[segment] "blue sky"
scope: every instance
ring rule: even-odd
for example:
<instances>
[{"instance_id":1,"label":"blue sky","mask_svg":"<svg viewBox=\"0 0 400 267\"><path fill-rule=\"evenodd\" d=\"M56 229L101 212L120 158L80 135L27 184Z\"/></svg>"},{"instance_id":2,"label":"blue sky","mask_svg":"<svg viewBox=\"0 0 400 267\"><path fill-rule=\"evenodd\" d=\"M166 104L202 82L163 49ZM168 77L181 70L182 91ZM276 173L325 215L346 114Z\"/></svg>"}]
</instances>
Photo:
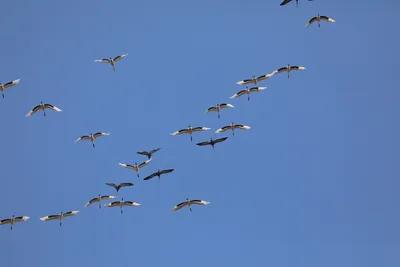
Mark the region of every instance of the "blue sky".
<instances>
[{"instance_id":1,"label":"blue sky","mask_svg":"<svg viewBox=\"0 0 400 267\"><path fill-rule=\"evenodd\" d=\"M280 1L91 1L44 1L9 0L2 2L1 83L20 78L20 83L6 92L5 99L0 99L2 177L0 219L22 214L32 217L25 223L18 223L11 232L8 225L0 227L2 262L5 266L83 266L272 266L276 267L399 266L400 233L399 228L399 126L396 122L400 112L397 67L399 60L396 11L400 5L394 1L301 1L298 9L293 2L281 8ZM114 194L105 182L134 182L135 187L121 189L119 196L143 204L139 207L129 208L121 215L118 208L99 210L96 205L83 209L84 204L98 194ZM288 64L306 66L306 71L277 75L260 84L268 89L253 95L249 103L246 98L228 99L232 95L245 87L234 84L240 80L272 72ZM159 168L175 168L174 172L156 180L144 181L117 164L140 162L146 159L135 151L162 147L141 171L142 178ZM190 125L211 127L213 131L194 134L192 144L188 136L170 136L171 132ZM194 206L192 214L187 208L171 214L170 209L186 198L210 200L209 206ZM81 210L78 215L65 219L62 228L56 221L42 222L38 217L70 210ZM64 112L47 111L47 119L40 112L25 119L25 114L41 101L60 107ZM250 125L252 130L216 135L214 130L232 122ZM110 136L99 138L95 149L87 142L73 143L79 136L98 131L110 132ZM220 121L215 114L203 114L208 107L223 102L232 103L236 108L222 111ZM338 22L304 27L308 20L319 13L331 17ZM215 153L210 147L197 147L194 143L228 135L226 143L216 145ZM123 53L130 55L116 64L116 73L109 65L93 62L97 59L113 57Z\"/></svg>"}]
</instances>

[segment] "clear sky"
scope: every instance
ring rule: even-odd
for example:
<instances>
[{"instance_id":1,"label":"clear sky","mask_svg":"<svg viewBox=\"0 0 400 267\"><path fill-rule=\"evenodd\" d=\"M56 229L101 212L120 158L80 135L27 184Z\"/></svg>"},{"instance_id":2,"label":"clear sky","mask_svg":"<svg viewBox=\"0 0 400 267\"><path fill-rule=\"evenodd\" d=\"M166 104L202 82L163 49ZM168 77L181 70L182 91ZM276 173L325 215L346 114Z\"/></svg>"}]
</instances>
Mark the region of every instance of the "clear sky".
<instances>
[{"instance_id":1,"label":"clear sky","mask_svg":"<svg viewBox=\"0 0 400 267\"><path fill-rule=\"evenodd\" d=\"M1 266L23 267L78 266L226 266L323 267L374 266L396 267L400 266L399 163L399 74L398 2L390 1L300 0L299 9L294 2L281 8L280 0L220 1L150 1L50 1L6 0L2 2L0 79L3 83L20 78L20 83L6 91L5 99L0 99L1 139L0 159L1 163L0 219L23 215L32 217L25 223L18 223L11 232L8 225L0 226ZM306 66L306 71L292 73L289 80L284 72L260 83L268 89L252 95L250 102L245 98L228 99L246 86L235 85L237 81L271 72L288 64ZM114 190L106 186L106 182L134 182L134 187L121 189L119 197L141 203L141 207L126 207L122 216L118 208L83 207L86 202L98 194L115 194ZM136 178L136 173L117 164L141 162L147 159L135 152L162 147L153 157L152 162L141 170L141 178L159 169L175 168L173 173L148 181ZM210 201L209 206L194 206L192 213L186 208L173 213L168 210L186 198ZM39 217L71 210L81 210L77 216L66 218L61 228L57 221L41 222ZM194 134L192 144L188 135L174 136L169 134L189 125L211 127L212 131ZM41 101L60 107L62 112L47 111L47 118L40 112L28 118L23 116ZM216 129L232 122L249 125L252 130L214 134ZM99 131L109 132L110 136L98 138L94 149L88 141L73 143L79 136ZM222 111L220 121L215 113L203 114L208 107L223 102L232 103L236 108ZM321 22L321 29L315 24L305 29L306 21L319 13L335 19L336 23ZM215 152L209 147L197 147L195 143L223 136L229 137L225 143L217 144ZM130 54L116 64L116 73L108 64L94 63L96 59L114 57L124 53Z\"/></svg>"}]
</instances>

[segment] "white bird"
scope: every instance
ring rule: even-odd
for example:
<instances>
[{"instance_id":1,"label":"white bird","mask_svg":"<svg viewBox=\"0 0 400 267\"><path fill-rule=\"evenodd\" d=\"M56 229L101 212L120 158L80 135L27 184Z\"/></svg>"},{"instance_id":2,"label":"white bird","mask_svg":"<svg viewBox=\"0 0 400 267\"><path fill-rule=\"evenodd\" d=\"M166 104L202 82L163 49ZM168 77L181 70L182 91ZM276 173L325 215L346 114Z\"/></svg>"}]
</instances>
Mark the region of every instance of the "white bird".
<instances>
[{"instance_id":1,"label":"white bird","mask_svg":"<svg viewBox=\"0 0 400 267\"><path fill-rule=\"evenodd\" d=\"M129 54L122 54L124 55L120 55L114 58L114 60L111 56L109 59L105 59L95 60L95 62L107 63L111 64L112 67L115 72L115 63L128 55Z\"/></svg>"},{"instance_id":2,"label":"white bird","mask_svg":"<svg viewBox=\"0 0 400 267\"><path fill-rule=\"evenodd\" d=\"M95 148L95 139L101 136L107 136L111 134L109 133L98 132L94 134L90 133L90 135L81 136L81 137L75 140L75 142L81 141L83 140L87 140L91 141L93 147Z\"/></svg>"},{"instance_id":3,"label":"white bird","mask_svg":"<svg viewBox=\"0 0 400 267\"><path fill-rule=\"evenodd\" d=\"M233 108L235 107L231 104L223 103L222 104L218 104L215 106L208 108L205 112L205 114L209 112L216 111L218 115L218 118L220 118L220 113L221 109L228 108Z\"/></svg>"},{"instance_id":4,"label":"white bird","mask_svg":"<svg viewBox=\"0 0 400 267\"><path fill-rule=\"evenodd\" d=\"M195 132L206 131L211 129L212 128L202 127L194 127L192 128L189 124L188 128L179 130L175 132L174 132L170 134L174 136L184 134L189 134L190 136L191 142L192 140L192 134Z\"/></svg>"},{"instance_id":5,"label":"white bird","mask_svg":"<svg viewBox=\"0 0 400 267\"><path fill-rule=\"evenodd\" d=\"M190 200L187 198L185 199L187 200L177 205L172 209L169 211L173 212L178 210L184 207L184 206L188 206L190 210L191 212L192 210L191 205L195 204L198 205L207 205L211 203L203 200Z\"/></svg>"},{"instance_id":6,"label":"white bird","mask_svg":"<svg viewBox=\"0 0 400 267\"><path fill-rule=\"evenodd\" d=\"M333 22L337 22L331 18L330 18L326 16L321 16L318 14L317 16L310 19L310 21L304 26L306 27L310 26L312 23L317 21L318 23L318 27L320 27L320 21L322 20L333 23Z\"/></svg>"},{"instance_id":7,"label":"white bird","mask_svg":"<svg viewBox=\"0 0 400 267\"><path fill-rule=\"evenodd\" d=\"M106 195L102 196L99 194L98 196L92 199L87 203L86 203L84 207L87 207L92 204L96 202L99 202L99 208L101 209L101 205L100 202L103 200L113 199L116 197L114 196L108 196Z\"/></svg>"},{"instance_id":8,"label":"white bird","mask_svg":"<svg viewBox=\"0 0 400 267\"><path fill-rule=\"evenodd\" d=\"M18 84L20 80L21 79L16 79L18 80L14 80L10 82L5 83L5 84L0 83L0 89L2 93L2 97L4 98L4 94L5 90L6 89L10 87Z\"/></svg>"},{"instance_id":9,"label":"white bird","mask_svg":"<svg viewBox=\"0 0 400 267\"><path fill-rule=\"evenodd\" d=\"M109 203L103 206L110 207L120 207L120 211L122 215L123 213L123 206L134 206L132 207L140 206L141 204L131 201L125 201L124 202L123 197L121 201L115 201L111 203Z\"/></svg>"},{"instance_id":10,"label":"white bird","mask_svg":"<svg viewBox=\"0 0 400 267\"><path fill-rule=\"evenodd\" d=\"M275 73L273 72L268 74L262 75L258 77L257 78L253 75L251 79L246 79L238 82L235 84L242 85L249 84L254 83L252 84L257 85L260 81L268 79L272 77Z\"/></svg>"},{"instance_id":11,"label":"white bird","mask_svg":"<svg viewBox=\"0 0 400 267\"><path fill-rule=\"evenodd\" d=\"M36 106L30 111L29 111L25 117L31 116L32 115L38 111L40 110L44 110L43 111L44 116L46 116L45 109L51 109L58 112L63 111L57 107L50 104L43 104L43 102L40 102L42 103Z\"/></svg>"},{"instance_id":12,"label":"white bird","mask_svg":"<svg viewBox=\"0 0 400 267\"><path fill-rule=\"evenodd\" d=\"M247 130L252 128L249 126L239 124L235 124L232 122L231 124L223 127L215 131L215 133L219 133L224 132L228 130L232 130L232 134L235 135L234 132L235 129Z\"/></svg>"},{"instance_id":13,"label":"white bird","mask_svg":"<svg viewBox=\"0 0 400 267\"><path fill-rule=\"evenodd\" d=\"M23 222L29 219L31 217L25 216L23 216L15 217L13 214L12 218L11 218L0 220L0 225L5 224L10 224L11 226L11 230L13 229L13 225L17 222Z\"/></svg>"},{"instance_id":14,"label":"white bird","mask_svg":"<svg viewBox=\"0 0 400 267\"><path fill-rule=\"evenodd\" d=\"M250 99L250 93L257 92L261 91L266 89L266 87L255 87L249 88L247 86L245 90L242 90L230 97L231 99L239 97L245 94L247 94L248 98L248 102Z\"/></svg>"},{"instance_id":15,"label":"white bird","mask_svg":"<svg viewBox=\"0 0 400 267\"><path fill-rule=\"evenodd\" d=\"M149 159L144 162L138 165L135 161L135 165L132 165L121 163L118 164L126 168L131 169L136 171L137 175L138 178L139 176L139 170L148 164L152 159L152 158Z\"/></svg>"},{"instance_id":16,"label":"white bird","mask_svg":"<svg viewBox=\"0 0 400 267\"><path fill-rule=\"evenodd\" d=\"M291 70L292 71L301 71L306 69L305 67L299 66L291 66L289 63L287 66L277 69L279 70L274 71L275 73L276 74L284 72L287 72L288 74L288 78L289 78Z\"/></svg>"},{"instance_id":17,"label":"white bird","mask_svg":"<svg viewBox=\"0 0 400 267\"><path fill-rule=\"evenodd\" d=\"M60 214L56 215L51 215L40 218L41 221L58 220L60 221L60 225L61 227L63 218L72 216L78 213L79 212L77 209L76 211L62 212Z\"/></svg>"}]
</instances>

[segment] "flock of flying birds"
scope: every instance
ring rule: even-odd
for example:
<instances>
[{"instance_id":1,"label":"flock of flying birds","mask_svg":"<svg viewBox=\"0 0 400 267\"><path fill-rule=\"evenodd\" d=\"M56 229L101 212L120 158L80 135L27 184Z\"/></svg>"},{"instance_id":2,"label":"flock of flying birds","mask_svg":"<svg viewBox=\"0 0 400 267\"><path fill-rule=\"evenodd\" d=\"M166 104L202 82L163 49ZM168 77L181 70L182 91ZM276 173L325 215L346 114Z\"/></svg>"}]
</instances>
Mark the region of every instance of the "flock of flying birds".
<instances>
[{"instance_id":1,"label":"flock of flying birds","mask_svg":"<svg viewBox=\"0 0 400 267\"><path fill-rule=\"evenodd\" d=\"M258 77L254 76L249 79L242 80L236 83L238 85L245 85L254 84L254 87L244 89L230 97L231 99L246 95L249 102L250 99L250 93L259 92L266 89L266 87L258 87L259 82L266 80L279 73L287 72L289 79L291 71L301 71L306 69L305 67L287 64L289 65L278 69L268 74L262 75ZM119 163L121 166L135 171L139 178L139 170L150 163L153 154L160 150L159 148L148 151L141 151L136 153L147 157L148 159L140 164L135 163L134 165ZM79 210L72 210L74 211L62 212L60 214L44 216L39 219L43 221L58 220L61 227L63 219L77 214ZM41 109L46 117L46 109L50 109L59 112L63 110L51 104L45 104L42 102L28 112L25 117L29 117L37 112ZM174 207L170 211L176 211L186 206L192 211L191 205L208 205L210 202L203 200L191 200L187 199ZM179 130L170 134L174 136L184 134L189 134L192 142L192 133L210 130L210 128L204 127L191 127L190 124L188 128ZM132 201L125 201L122 197L121 201L113 201L103 206L110 207L119 207L122 215L124 206L130 206L134 207L142 205ZM246 130L252 129L246 125L232 123L216 130L215 133L220 133L230 130L234 136L235 129ZM99 132L82 136L75 140L75 142L86 140L92 143L93 148L95 148L95 139L102 136L108 136L110 133ZM86 203L83 207L87 207L98 202L99 209L101 207L100 202L104 200L111 200L116 198L115 195L99 195ZM29 216L13 216L10 218L0 220L0 224L11 224L11 231L15 222L23 222L29 219ZM234 108L233 104L221 103L207 109L204 113L212 112L216 112L219 120L221 109ZM127 53L114 58L95 60L95 62L106 63L110 64L115 72L115 63L128 55ZM214 145L225 141L229 137L221 137L223 138L213 139L195 144L201 146L211 145L214 150ZM326 16L322 16L318 15L310 19L306 27L317 21L320 28L320 21L323 20L327 22L336 22L333 19ZM3 98L6 89L16 85L20 82L20 78L4 84L0 82L0 89ZM143 180L149 180L157 176L160 181L160 175L171 173L174 169L159 170L144 178ZM135 184L128 182L124 182L119 184L109 183L105 184L112 187L116 190L116 195L122 187L129 187ZM285 0L279 5L284 6L293 0ZM298 7L299 0L296 0L296 7Z\"/></svg>"}]
</instances>

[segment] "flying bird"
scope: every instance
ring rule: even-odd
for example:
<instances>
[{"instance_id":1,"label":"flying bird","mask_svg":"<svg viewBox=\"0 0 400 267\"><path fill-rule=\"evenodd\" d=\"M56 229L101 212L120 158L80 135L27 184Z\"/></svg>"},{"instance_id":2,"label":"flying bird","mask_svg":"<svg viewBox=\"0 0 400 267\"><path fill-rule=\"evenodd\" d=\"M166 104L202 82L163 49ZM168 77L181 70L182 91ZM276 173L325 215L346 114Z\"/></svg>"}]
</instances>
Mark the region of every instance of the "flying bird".
<instances>
[{"instance_id":1,"label":"flying bird","mask_svg":"<svg viewBox=\"0 0 400 267\"><path fill-rule=\"evenodd\" d=\"M171 172L175 170L173 169L168 169L159 171L161 170L159 168L158 171L144 178L143 180L147 180L151 179L156 176L157 176L160 182L160 176L163 174L171 173Z\"/></svg>"},{"instance_id":2,"label":"flying bird","mask_svg":"<svg viewBox=\"0 0 400 267\"><path fill-rule=\"evenodd\" d=\"M134 207L142 205L140 204L135 202L129 201L125 201L124 202L123 197L121 201L115 201L111 203L109 203L103 206L110 207L120 207L120 211L122 215L123 213L123 206L132 206Z\"/></svg>"},{"instance_id":3,"label":"flying bird","mask_svg":"<svg viewBox=\"0 0 400 267\"><path fill-rule=\"evenodd\" d=\"M207 205L211 203L203 200L190 200L187 198L185 199L187 200L177 205L172 209L169 211L173 212L178 210L184 207L184 206L188 206L190 210L191 212L192 210L191 205L195 205L193 204L200 205Z\"/></svg>"},{"instance_id":4,"label":"flying bird","mask_svg":"<svg viewBox=\"0 0 400 267\"><path fill-rule=\"evenodd\" d=\"M98 196L92 199L87 203L86 203L84 207L88 207L90 205L96 202L99 202L99 208L101 209L101 205L100 203L102 200L106 200L113 199L116 197L114 196L108 196L106 195L102 196L99 194Z\"/></svg>"},{"instance_id":5,"label":"flying bird","mask_svg":"<svg viewBox=\"0 0 400 267\"><path fill-rule=\"evenodd\" d=\"M282 6L283 6L287 4L293 0L285 0L279 5ZM299 0L296 0L296 6L297 8L299 4ZM312 0L307 0L310 1L314 1Z\"/></svg>"},{"instance_id":6,"label":"flying bird","mask_svg":"<svg viewBox=\"0 0 400 267\"><path fill-rule=\"evenodd\" d=\"M105 59L95 60L95 62L107 63L111 64L112 67L115 73L115 63L117 62L128 55L129 54L122 54L124 55L120 55L114 58L114 60L111 56L109 59Z\"/></svg>"},{"instance_id":7,"label":"flying bird","mask_svg":"<svg viewBox=\"0 0 400 267\"><path fill-rule=\"evenodd\" d=\"M161 149L162 148L156 148L158 149L154 149L149 151L141 151L136 153L142 155L149 157L148 158L149 160L152 156L152 154L153 154Z\"/></svg>"},{"instance_id":8,"label":"flying bird","mask_svg":"<svg viewBox=\"0 0 400 267\"><path fill-rule=\"evenodd\" d=\"M138 165L136 162L135 165L132 165L121 163L118 164L126 168L131 169L136 171L137 175L138 178L139 176L139 170L148 164L151 160L151 158L147 160L148 161L142 162L142 163Z\"/></svg>"},{"instance_id":9,"label":"flying bird","mask_svg":"<svg viewBox=\"0 0 400 267\"><path fill-rule=\"evenodd\" d=\"M40 218L40 220L45 221L54 220L58 220L60 221L60 225L61 227L63 218L68 217L75 215L80 211L77 210L75 211L70 211L65 213L63 212L59 213L61 214L55 215L51 215Z\"/></svg>"},{"instance_id":10,"label":"flying bird","mask_svg":"<svg viewBox=\"0 0 400 267\"><path fill-rule=\"evenodd\" d=\"M176 136L174 135L189 134L190 136L191 142L192 140L192 135L194 132L198 132L203 131L210 130L210 128L204 127L196 127L192 128L189 124L188 128L179 130L175 132L171 133L171 135Z\"/></svg>"},{"instance_id":11,"label":"flying bird","mask_svg":"<svg viewBox=\"0 0 400 267\"><path fill-rule=\"evenodd\" d=\"M45 109L51 109L58 112L63 111L57 107L50 104L43 104L43 102L40 103L40 104L36 106L30 111L29 111L25 117L31 116L39 110L43 110L44 117L45 115L46 117Z\"/></svg>"},{"instance_id":12,"label":"flying bird","mask_svg":"<svg viewBox=\"0 0 400 267\"><path fill-rule=\"evenodd\" d=\"M260 81L268 79L272 77L275 73L273 72L268 74L262 75L258 77L257 78L253 75L251 79L248 79L242 80L236 83L236 84L241 85L249 84L254 83L252 84L257 85Z\"/></svg>"},{"instance_id":13,"label":"flying bird","mask_svg":"<svg viewBox=\"0 0 400 267\"><path fill-rule=\"evenodd\" d=\"M214 146L216 143L219 143L224 141L229 138L228 137L225 137L221 138L213 140L213 138L210 138L210 141L200 142L202 143L198 143L195 145L202 146L210 145L214 148L212 149L215 149Z\"/></svg>"},{"instance_id":14,"label":"flying bird","mask_svg":"<svg viewBox=\"0 0 400 267\"><path fill-rule=\"evenodd\" d=\"M249 88L247 86L245 90L242 90L230 97L231 99L239 97L243 95L247 94L248 98L248 102L250 99L250 93L257 92L259 92L266 89L266 87L255 87Z\"/></svg>"},{"instance_id":15,"label":"flying bird","mask_svg":"<svg viewBox=\"0 0 400 267\"><path fill-rule=\"evenodd\" d=\"M330 18L326 16L320 16L318 13L318 15L310 19L310 20L306 25L305 27L307 27L311 25L313 23L317 21L318 23L318 27L320 27L320 21L322 20L333 23L333 22L337 22L331 18Z\"/></svg>"},{"instance_id":16,"label":"flying bird","mask_svg":"<svg viewBox=\"0 0 400 267\"><path fill-rule=\"evenodd\" d=\"M288 78L289 78L291 70L292 71L301 71L306 69L305 67L299 66L291 66L289 63L287 66L280 68L274 72L276 73L276 74L284 72L287 72L288 74Z\"/></svg>"},{"instance_id":17,"label":"flying bird","mask_svg":"<svg viewBox=\"0 0 400 267\"><path fill-rule=\"evenodd\" d=\"M93 148L95 148L95 139L101 136L107 136L111 134L109 133L98 132L94 134L90 133L90 135L89 136L85 135L86 136L81 136L81 137L75 140L75 142L81 141L84 140L89 140L92 144Z\"/></svg>"},{"instance_id":18,"label":"flying bird","mask_svg":"<svg viewBox=\"0 0 400 267\"><path fill-rule=\"evenodd\" d=\"M20 80L21 79L16 79L18 80L15 80L8 82L4 84L0 83L0 89L2 93L2 97L4 98L5 94L4 96L5 89L6 89L13 86L18 84Z\"/></svg>"},{"instance_id":19,"label":"flying bird","mask_svg":"<svg viewBox=\"0 0 400 267\"><path fill-rule=\"evenodd\" d=\"M205 114L209 112L215 111L216 113L217 111L218 117L219 119L220 117L220 113L221 109L228 108L233 108L235 107L231 104L223 103L222 104L218 104L215 106L208 108L205 112Z\"/></svg>"},{"instance_id":20,"label":"flying bird","mask_svg":"<svg viewBox=\"0 0 400 267\"><path fill-rule=\"evenodd\" d=\"M11 230L13 229L13 225L17 222L23 222L29 219L31 217L25 216L23 216L15 217L13 214L12 218L11 218L0 220L0 225L5 224L10 224L11 226Z\"/></svg>"},{"instance_id":21,"label":"flying bird","mask_svg":"<svg viewBox=\"0 0 400 267\"><path fill-rule=\"evenodd\" d=\"M224 132L228 130L232 130L232 134L235 135L234 132L235 129L247 130L252 128L249 126L238 124L234 124L232 121L232 124L225 126L215 131L215 133L219 133Z\"/></svg>"},{"instance_id":22,"label":"flying bird","mask_svg":"<svg viewBox=\"0 0 400 267\"><path fill-rule=\"evenodd\" d=\"M105 184L111 187L113 187L117 190L116 191L118 195L118 191L123 187L129 187L135 185L132 183L124 182L126 183L121 183L118 185L117 185L113 183L107 183Z\"/></svg>"}]
</instances>

